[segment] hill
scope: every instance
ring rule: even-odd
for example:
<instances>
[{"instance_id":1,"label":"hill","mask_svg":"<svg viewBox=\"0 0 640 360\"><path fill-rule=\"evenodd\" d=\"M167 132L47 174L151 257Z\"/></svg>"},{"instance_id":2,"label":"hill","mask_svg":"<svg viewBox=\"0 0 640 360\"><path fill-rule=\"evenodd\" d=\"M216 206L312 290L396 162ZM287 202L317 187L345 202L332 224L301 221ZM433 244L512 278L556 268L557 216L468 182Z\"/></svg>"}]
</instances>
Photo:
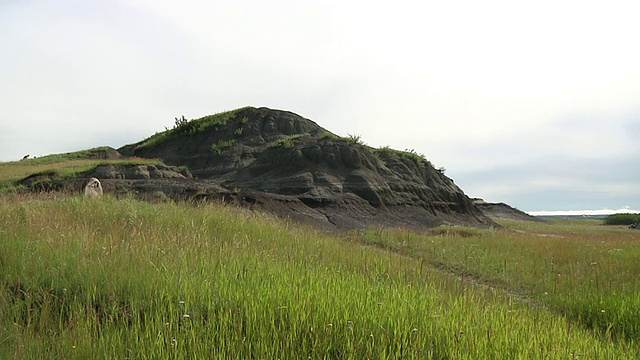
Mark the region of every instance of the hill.
<instances>
[{"instance_id":1,"label":"hill","mask_svg":"<svg viewBox=\"0 0 640 360\"><path fill-rule=\"evenodd\" d=\"M143 163L116 164L104 161L94 168L63 179L51 180L51 187L80 190L84 179L94 176L102 180L106 192L129 193L145 199L167 197L177 199L220 200L274 213L281 216L329 230L346 230L379 227L425 228L446 224L484 227L497 225L484 215L452 180L435 168L423 155L386 148L374 149L362 143L358 137L339 137L310 120L291 112L264 108L246 107L193 120L177 119L174 127L136 143L109 150L112 156L139 160ZM153 159L160 160L161 164L145 164ZM22 185L32 187L28 181ZM41 177L35 182L42 183Z\"/></svg>"},{"instance_id":2,"label":"hill","mask_svg":"<svg viewBox=\"0 0 640 360\"><path fill-rule=\"evenodd\" d=\"M484 214L491 218L513 220L529 221L540 222L544 222L545 220L539 217L534 216L530 215L507 204L503 203L493 203L485 202L483 199L475 198L474 203Z\"/></svg>"},{"instance_id":3,"label":"hill","mask_svg":"<svg viewBox=\"0 0 640 360\"><path fill-rule=\"evenodd\" d=\"M374 149L363 144L355 137L341 138L308 119L287 111L248 107L187 122L135 144L118 149L124 155L145 158L159 158L169 165L186 166L197 178L211 180L234 192L225 195L240 203L247 203L283 215L327 228L349 229L376 226L409 227L437 226L443 224L461 224L475 226L490 226L494 223L481 213L458 186L419 154L388 149ZM215 197L221 194L199 194L203 197Z\"/></svg>"}]
</instances>

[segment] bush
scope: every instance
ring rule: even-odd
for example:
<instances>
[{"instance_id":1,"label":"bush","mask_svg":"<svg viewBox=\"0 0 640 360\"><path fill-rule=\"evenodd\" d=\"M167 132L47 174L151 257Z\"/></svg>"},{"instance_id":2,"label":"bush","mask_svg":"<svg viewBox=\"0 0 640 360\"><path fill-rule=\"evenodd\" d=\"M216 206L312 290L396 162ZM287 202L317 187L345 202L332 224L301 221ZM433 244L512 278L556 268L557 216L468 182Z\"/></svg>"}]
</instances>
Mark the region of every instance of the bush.
<instances>
[{"instance_id":1,"label":"bush","mask_svg":"<svg viewBox=\"0 0 640 360\"><path fill-rule=\"evenodd\" d=\"M364 145L366 144L363 142L360 134L348 134L348 137L345 139L349 142L353 144Z\"/></svg>"},{"instance_id":2,"label":"bush","mask_svg":"<svg viewBox=\"0 0 640 360\"><path fill-rule=\"evenodd\" d=\"M433 167L430 161L422 154L418 153L412 149L407 149L404 151L393 149L388 146L384 146L373 150L374 154L380 159L384 162L386 157L396 156L402 160L410 161L417 164L421 167ZM445 171L444 167L437 170L443 172Z\"/></svg>"},{"instance_id":3,"label":"bush","mask_svg":"<svg viewBox=\"0 0 640 360\"><path fill-rule=\"evenodd\" d=\"M607 216L604 220L604 225L628 225L638 223L640 223L640 214L633 214L628 213L624 214L615 214Z\"/></svg>"},{"instance_id":4,"label":"bush","mask_svg":"<svg viewBox=\"0 0 640 360\"><path fill-rule=\"evenodd\" d=\"M319 137L322 139L330 139L334 140L339 139L339 136L336 135L328 131L326 131Z\"/></svg>"},{"instance_id":5,"label":"bush","mask_svg":"<svg viewBox=\"0 0 640 360\"><path fill-rule=\"evenodd\" d=\"M270 147L277 147L292 148L294 145L294 141L305 136L304 134L297 134L293 135L290 135L286 137L273 141L270 145Z\"/></svg>"},{"instance_id":6,"label":"bush","mask_svg":"<svg viewBox=\"0 0 640 360\"><path fill-rule=\"evenodd\" d=\"M235 138L230 140L221 140L216 143L212 145L211 150L215 153L219 155L227 148L233 146L236 142Z\"/></svg>"}]
</instances>

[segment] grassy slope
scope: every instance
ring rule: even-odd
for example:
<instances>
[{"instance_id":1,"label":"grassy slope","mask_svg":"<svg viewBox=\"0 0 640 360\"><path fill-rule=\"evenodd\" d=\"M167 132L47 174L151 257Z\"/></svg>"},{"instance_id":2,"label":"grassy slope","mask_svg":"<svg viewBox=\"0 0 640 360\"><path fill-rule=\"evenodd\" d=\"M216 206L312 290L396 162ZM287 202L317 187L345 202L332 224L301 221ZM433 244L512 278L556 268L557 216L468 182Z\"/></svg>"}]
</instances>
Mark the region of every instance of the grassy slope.
<instances>
[{"instance_id":1,"label":"grassy slope","mask_svg":"<svg viewBox=\"0 0 640 360\"><path fill-rule=\"evenodd\" d=\"M137 164L151 164L155 165L163 163L157 159L128 158L124 159L102 160L93 158L95 150L100 150L100 148L92 149L69 153L50 155L34 159L28 159L19 161L0 163L0 193L9 192L19 188L18 182L23 179L31 175L38 174L53 174L54 179L73 178L76 174L88 171L99 165L110 164L118 164L122 165Z\"/></svg>"},{"instance_id":2,"label":"grassy slope","mask_svg":"<svg viewBox=\"0 0 640 360\"><path fill-rule=\"evenodd\" d=\"M217 127L226 125L229 120L236 116L236 114L246 108L246 107L233 110L210 115L198 119L194 119L175 124L173 128L155 134L133 146L137 149L148 148L162 145L169 140L180 136L191 135L205 131L212 127Z\"/></svg>"},{"instance_id":3,"label":"grassy slope","mask_svg":"<svg viewBox=\"0 0 640 360\"><path fill-rule=\"evenodd\" d=\"M516 231L439 230L426 237L407 233L372 232L344 238L324 237L306 228L295 228L272 217L221 205L155 204L106 197L95 201L59 195L11 195L0 197L0 314L0 352L9 358L294 358L446 358L467 359L490 358L632 358L639 354L634 339L591 328L573 315L564 316L562 308L535 295L554 284L542 260L554 258L554 271L562 269L555 290L559 294L585 295L578 283L600 278L585 269L570 271L572 264L597 262L602 272L630 273L618 282L606 282L607 290L616 289L619 301L635 301L625 288L635 286L638 270L634 260L638 239L618 230L556 224L543 230L565 238L539 237L540 230L521 223L505 224ZM537 304L514 301L508 293L472 284L433 268L437 266L460 270L502 284L504 288L529 289ZM576 279L567 290L560 290L569 282L569 274ZM591 244L586 253L574 244ZM525 281L518 284L516 273Z\"/></svg>"}]
</instances>

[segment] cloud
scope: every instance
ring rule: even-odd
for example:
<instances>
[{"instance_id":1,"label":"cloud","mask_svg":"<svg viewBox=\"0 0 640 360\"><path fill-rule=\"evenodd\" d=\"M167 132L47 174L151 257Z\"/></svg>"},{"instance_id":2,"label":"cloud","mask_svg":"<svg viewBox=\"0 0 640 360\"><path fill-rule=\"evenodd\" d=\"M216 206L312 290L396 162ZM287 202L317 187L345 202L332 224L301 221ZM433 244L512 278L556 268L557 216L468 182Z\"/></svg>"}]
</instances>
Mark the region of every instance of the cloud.
<instances>
[{"instance_id":1,"label":"cloud","mask_svg":"<svg viewBox=\"0 0 640 360\"><path fill-rule=\"evenodd\" d=\"M630 154L623 158L583 159L561 155L540 157L534 161L525 161L519 164L513 164L471 171L457 171L453 176L457 183L471 196L482 197L487 201L506 202L523 210L546 210L591 209L603 207L620 207L628 205L640 207L640 196L636 179L640 176L640 168L634 165L638 159Z\"/></svg>"}]
</instances>

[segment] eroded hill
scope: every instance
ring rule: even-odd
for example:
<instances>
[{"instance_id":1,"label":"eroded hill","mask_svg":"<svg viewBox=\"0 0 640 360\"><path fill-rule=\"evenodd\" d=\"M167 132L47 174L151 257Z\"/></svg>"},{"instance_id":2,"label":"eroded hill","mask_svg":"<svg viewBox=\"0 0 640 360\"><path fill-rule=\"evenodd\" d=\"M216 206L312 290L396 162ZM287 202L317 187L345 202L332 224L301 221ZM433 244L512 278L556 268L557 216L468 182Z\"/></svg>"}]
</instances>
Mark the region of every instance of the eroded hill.
<instances>
[{"instance_id":1,"label":"eroded hill","mask_svg":"<svg viewBox=\"0 0 640 360\"><path fill-rule=\"evenodd\" d=\"M365 228L398 227L417 229L447 224L485 227L495 225L452 180L433 166L423 155L386 148L375 149L360 142L358 137L339 137L310 120L290 112L265 108L247 107L194 120L176 119L175 126L141 141L116 150L106 147L66 154L53 155L19 162L21 170L33 169L14 183L10 176L2 181L16 187L42 191L60 190L79 191L88 178L97 177L102 181L105 192L120 195L126 194L149 200L219 200L269 212L324 229L340 231Z\"/></svg>"},{"instance_id":2,"label":"eroded hill","mask_svg":"<svg viewBox=\"0 0 640 360\"><path fill-rule=\"evenodd\" d=\"M155 135L138 143L125 146L118 150L124 155L145 158L158 158L168 165L185 167L200 181L214 183L224 190L204 190L195 195L199 198L220 198L277 213L281 215L327 228L350 229L378 226L409 227L429 227L444 224L455 224L475 226L493 226L493 222L474 206L472 200L452 181L421 155L386 148L374 149L361 143L355 138L341 138L310 120L290 112L263 108L248 107L229 112L181 123L173 129Z\"/></svg>"}]
</instances>

